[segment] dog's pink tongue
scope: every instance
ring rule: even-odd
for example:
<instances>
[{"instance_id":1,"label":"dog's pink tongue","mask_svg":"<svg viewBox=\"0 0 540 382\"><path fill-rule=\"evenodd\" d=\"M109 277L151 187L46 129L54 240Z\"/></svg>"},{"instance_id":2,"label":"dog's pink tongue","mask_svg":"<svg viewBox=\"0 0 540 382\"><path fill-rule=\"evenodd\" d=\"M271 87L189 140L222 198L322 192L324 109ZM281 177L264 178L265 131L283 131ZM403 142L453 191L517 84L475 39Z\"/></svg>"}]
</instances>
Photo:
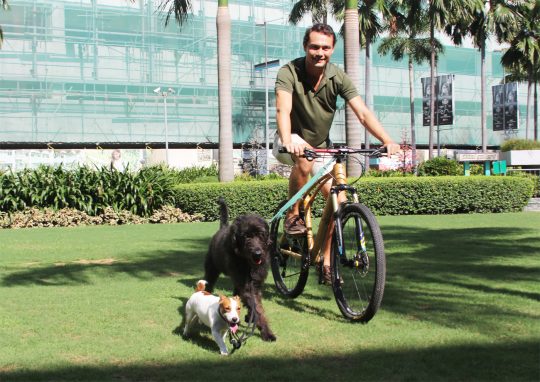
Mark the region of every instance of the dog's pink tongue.
<instances>
[{"instance_id":1,"label":"dog's pink tongue","mask_svg":"<svg viewBox=\"0 0 540 382\"><path fill-rule=\"evenodd\" d=\"M235 324L231 326L230 325L230 329L233 334L237 332L238 328L238 326L239 325Z\"/></svg>"}]
</instances>

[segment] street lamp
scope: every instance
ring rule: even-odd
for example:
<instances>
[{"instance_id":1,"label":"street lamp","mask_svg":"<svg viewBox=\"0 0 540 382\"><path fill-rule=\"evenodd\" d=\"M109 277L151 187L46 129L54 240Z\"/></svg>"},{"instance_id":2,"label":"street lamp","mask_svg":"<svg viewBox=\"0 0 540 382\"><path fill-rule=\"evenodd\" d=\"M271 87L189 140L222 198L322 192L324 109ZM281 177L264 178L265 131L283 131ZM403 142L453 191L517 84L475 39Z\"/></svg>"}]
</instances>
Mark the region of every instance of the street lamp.
<instances>
[{"instance_id":1,"label":"street lamp","mask_svg":"<svg viewBox=\"0 0 540 382\"><path fill-rule=\"evenodd\" d=\"M272 21L282 20L282 17L276 19L270 20L266 20L261 23L257 23L254 25L264 27L264 38L265 54L264 63L255 65L255 70L259 69L264 67L265 71L264 79L265 85L265 134L266 156L266 164L265 173L269 175L269 113L268 76L268 71L269 67L275 66L279 65L279 60L274 60L268 63L268 50L267 27L268 23Z\"/></svg>"},{"instance_id":2,"label":"street lamp","mask_svg":"<svg viewBox=\"0 0 540 382\"><path fill-rule=\"evenodd\" d=\"M154 89L154 93L163 97L164 105L164 112L165 134L165 145L166 163L168 167L169 165L168 138L168 128L167 105L167 97L170 95L175 94L175 90L169 87L166 91L162 91L160 86L159 88Z\"/></svg>"}]
</instances>

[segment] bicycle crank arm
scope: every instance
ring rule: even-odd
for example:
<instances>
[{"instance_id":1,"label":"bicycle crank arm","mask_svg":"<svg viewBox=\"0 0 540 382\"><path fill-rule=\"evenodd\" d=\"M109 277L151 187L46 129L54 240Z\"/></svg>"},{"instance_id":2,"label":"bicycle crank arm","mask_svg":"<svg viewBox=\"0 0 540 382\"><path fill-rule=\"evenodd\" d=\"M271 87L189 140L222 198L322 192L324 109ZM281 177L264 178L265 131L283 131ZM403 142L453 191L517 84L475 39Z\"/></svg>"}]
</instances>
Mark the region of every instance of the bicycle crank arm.
<instances>
[{"instance_id":1,"label":"bicycle crank arm","mask_svg":"<svg viewBox=\"0 0 540 382\"><path fill-rule=\"evenodd\" d=\"M284 249L280 249L280 253L284 255L286 255L297 259L301 259L302 257L301 253L300 255L299 253Z\"/></svg>"}]
</instances>

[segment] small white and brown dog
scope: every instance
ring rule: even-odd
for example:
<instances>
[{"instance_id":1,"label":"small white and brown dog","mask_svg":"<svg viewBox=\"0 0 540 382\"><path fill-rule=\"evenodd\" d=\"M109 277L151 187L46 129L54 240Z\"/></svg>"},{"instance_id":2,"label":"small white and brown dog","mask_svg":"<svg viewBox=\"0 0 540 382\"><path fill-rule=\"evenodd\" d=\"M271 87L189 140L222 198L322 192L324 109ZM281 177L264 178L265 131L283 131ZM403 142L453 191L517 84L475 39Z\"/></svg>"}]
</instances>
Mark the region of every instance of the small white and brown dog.
<instances>
[{"instance_id":1,"label":"small white and brown dog","mask_svg":"<svg viewBox=\"0 0 540 382\"><path fill-rule=\"evenodd\" d=\"M228 355L228 351L225 343L229 328L233 334L237 332L240 319L241 302L239 296L231 298L221 295L218 297L205 290L207 282L204 280L198 280L197 285L196 292L190 297L186 304L185 311L185 327L182 336L187 337L194 323L198 320L210 328L215 341L218 345L222 355Z\"/></svg>"}]
</instances>

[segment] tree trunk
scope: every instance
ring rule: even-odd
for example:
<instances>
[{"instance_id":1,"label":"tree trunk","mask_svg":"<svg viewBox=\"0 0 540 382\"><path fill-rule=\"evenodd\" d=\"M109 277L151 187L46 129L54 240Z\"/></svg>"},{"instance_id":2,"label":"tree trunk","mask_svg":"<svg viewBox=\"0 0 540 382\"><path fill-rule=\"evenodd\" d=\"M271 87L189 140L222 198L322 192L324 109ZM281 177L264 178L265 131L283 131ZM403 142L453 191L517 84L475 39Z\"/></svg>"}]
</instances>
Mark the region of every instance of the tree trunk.
<instances>
[{"instance_id":1,"label":"tree trunk","mask_svg":"<svg viewBox=\"0 0 540 382\"><path fill-rule=\"evenodd\" d=\"M370 48L371 46L369 38L366 38L365 59L365 102L368 109L373 110L373 98L371 92L370 82L371 72L371 59ZM364 127L364 143L366 149L370 148L370 134L368 130ZM369 156L365 156L365 169L368 170L369 168Z\"/></svg>"},{"instance_id":2,"label":"tree trunk","mask_svg":"<svg viewBox=\"0 0 540 382\"><path fill-rule=\"evenodd\" d=\"M219 178L220 182L228 182L234 180L233 155L232 116L232 95L231 72L231 22L227 0L219 0L216 22L217 33L218 73L219 123Z\"/></svg>"},{"instance_id":3,"label":"tree trunk","mask_svg":"<svg viewBox=\"0 0 540 382\"><path fill-rule=\"evenodd\" d=\"M485 53L485 48L486 42L485 37L481 43L480 52L481 50L481 134L482 152L487 152L487 133L486 110L486 102L487 104L486 95L486 76Z\"/></svg>"},{"instance_id":4,"label":"tree trunk","mask_svg":"<svg viewBox=\"0 0 540 382\"><path fill-rule=\"evenodd\" d=\"M538 106L537 101L538 103L537 94L537 81L535 81L534 84L534 140L538 142Z\"/></svg>"},{"instance_id":5,"label":"tree trunk","mask_svg":"<svg viewBox=\"0 0 540 382\"><path fill-rule=\"evenodd\" d=\"M414 72L412 59L409 54L409 60L408 64L409 70L409 82L410 104L410 126L411 132L412 164L414 172L416 173L416 165L417 167L416 158L416 144L415 121L414 98Z\"/></svg>"},{"instance_id":6,"label":"tree trunk","mask_svg":"<svg viewBox=\"0 0 540 382\"><path fill-rule=\"evenodd\" d=\"M532 103L532 94L533 76L532 69L528 68L528 81L527 102L526 124L525 134L525 138L529 140L530 119L532 115L531 109Z\"/></svg>"},{"instance_id":7,"label":"tree trunk","mask_svg":"<svg viewBox=\"0 0 540 382\"><path fill-rule=\"evenodd\" d=\"M345 69L355 86L359 89L359 57L360 53L358 15L357 8L358 4L357 0L347 0L346 5L344 27ZM347 106L345 111L346 121L346 135L347 145L351 147L360 147L361 143L361 133L360 122L349 106ZM355 161L348 161L347 166L348 176L359 176L361 173L361 165Z\"/></svg>"},{"instance_id":8,"label":"tree trunk","mask_svg":"<svg viewBox=\"0 0 540 382\"><path fill-rule=\"evenodd\" d=\"M429 149L428 158L431 159L433 158L433 138L435 118L435 81L436 71L435 58L436 54L435 49L435 31L434 18L432 15L431 19L430 32L431 54L430 63L430 81L431 79L430 88L430 115L429 138Z\"/></svg>"}]
</instances>

